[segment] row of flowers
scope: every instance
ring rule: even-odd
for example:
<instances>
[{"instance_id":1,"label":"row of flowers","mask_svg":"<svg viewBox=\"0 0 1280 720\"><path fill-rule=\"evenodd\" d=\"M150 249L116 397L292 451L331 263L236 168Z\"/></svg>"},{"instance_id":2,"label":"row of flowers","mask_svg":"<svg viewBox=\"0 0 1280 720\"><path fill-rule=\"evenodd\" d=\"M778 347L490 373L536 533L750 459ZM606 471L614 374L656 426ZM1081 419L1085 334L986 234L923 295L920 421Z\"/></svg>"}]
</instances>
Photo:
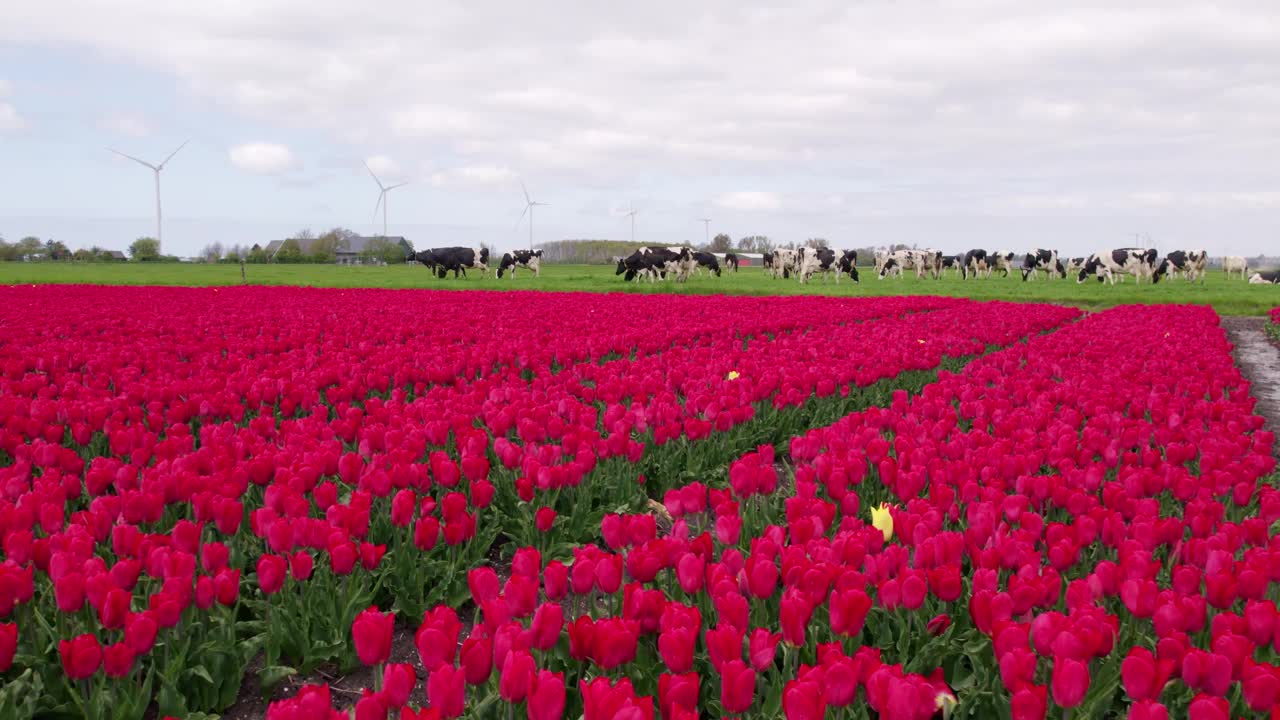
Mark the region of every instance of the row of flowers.
<instances>
[{"instance_id":1,"label":"row of flowers","mask_svg":"<svg viewBox=\"0 0 1280 720\"><path fill-rule=\"evenodd\" d=\"M1271 433L1264 431L1212 309L1197 307L1125 307L1108 311L986 357L884 408L870 408L794 438L788 451L795 471L781 475L773 448L759 447L733 464L724 485L689 484L666 492L663 513L672 523L664 533L653 514L606 515L596 543L579 545L567 565L528 546L515 551L505 582L490 568L471 569L467 582L477 618L468 628L447 605L425 612L416 634L419 664L388 664L392 617L371 607L351 625L352 646L380 680L352 708L356 719L451 717L518 712L530 718L827 717L1013 717L1225 718L1274 716L1280 708L1280 624L1276 604L1280 549L1269 528L1280 516ZM338 718L326 686L314 686L269 708L270 720L320 714Z\"/></svg>"},{"instance_id":2,"label":"row of flowers","mask_svg":"<svg viewBox=\"0 0 1280 720\"><path fill-rule=\"evenodd\" d=\"M846 396L861 386L1053 327L1078 314L1068 309L924 298L866 300L682 298L243 289L235 290L6 288L6 343L0 347L0 631L0 717L58 712L97 717L139 717L152 703L173 716L224 707L236 698L246 666L261 654L263 685L326 665L350 668L358 659L348 640L352 618L373 602L413 619L438 604L461 606L473 592L462 579L489 555L498 538L533 538L549 556L618 597L621 571L644 578L660 559L656 548L589 563L570 548L597 537L608 508L639 509L677 483L661 478L638 486L634 465L658 439L659 418L679 425L680 440L689 454L764 410L775 414L809 398ZM703 510L701 520L724 543L738 543L742 525ZM514 610L531 610L539 595L518 582L507 594ZM673 319L618 331L620 318L639 314ZM566 332L565 317L584 326L604 331ZM485 331L476 329L490 314L501 319Z\"/></svg>"},{"instance_id":3,"label":"row of flowers","mask_svg":"<svg viewBox=\"0 0 1280 720\"><path fill-rule=\"evenodd\" d=\"M1280 563L1270 525L1280 517L1271 434L1263 430L1216 318L1206 307L1121 307L988 356L887 407L874 407L793 439L789 451L796 470L780 479L772 448L760 447L733 464L726 488L694 483L668 492L663 508L673 527L661 533L653 514L608 515L599 526L599 542L578 546L568 566L529 547L516 551L506 583L488 568L472 569L467 579L478 616L469 629L444 605L425 613L416 634L420 665L387 664L392 617L372 608L351 625L352 646L381 681L351 708L357 720L512 713L540 720L562 717L843 716L922 720L933 715L1038 719L1046 716L1223 719L1274 714L1280 706L1280 627L1275 602ZM340 717L324 684L270 706L269 720L312 715Z\"/></svg>"}]
</instances>

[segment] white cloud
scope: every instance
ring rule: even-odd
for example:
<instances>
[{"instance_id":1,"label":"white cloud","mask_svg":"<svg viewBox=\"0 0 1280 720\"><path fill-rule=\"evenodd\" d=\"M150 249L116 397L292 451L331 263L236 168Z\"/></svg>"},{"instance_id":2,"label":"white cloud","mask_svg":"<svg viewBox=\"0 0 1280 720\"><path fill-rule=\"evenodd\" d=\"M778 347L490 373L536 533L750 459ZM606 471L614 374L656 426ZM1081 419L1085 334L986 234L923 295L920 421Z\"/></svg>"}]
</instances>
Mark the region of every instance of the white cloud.
<instances>
[{"instance_id":1,"label":"white cloud","mask_svg":"<svg viewBox=\"0 0 1280 720\"><path fill-rule=\"evenodd\" d=\"M401 168L398 162L391 158L385 155L377 155L366 158L364 161L368 168L384 182L394 181L400 177L401 173Z\"/></svg>"},{"instance_id":2,"label":"white cloud","mask_svg":"<svg viewBox=\"0 0 1280 720\"><path fill-rule=\"evenodd\" d=\"M133 137L144 137L151 134L151 129L145 118L140 114L128 112L112 112L104 116L100 122L100 126L107 131Z\"/></svg>"},{"instance_id":3,"label":"white cloud","mask_svg":"<svg viewBox=\"0 0 1280 720\"><path fill-rule=\"evenodd\" d=\"M251 173L265 175L277 175L293 169L298 165L289 147L280 144L264 142L253 142L235 146L229 149L229 156L233 165L240 169Z\"/></svg>"},{"instance_id":4,"label":"white cloud","mask_svg":"<svg viewBox=\"0 0 1280 720\"><path fill-rule=\"evenodd\" d=\"M0 133L18 132L26 128L27 124L14 106L8 103L0 103Z\"/></svg>"},{"instance_id":5,"label":"white cloud","mask_svg":"<svg viewBox=\"0 0 1280 720\"><path fill-rule=\"evenodd\" d=\"M484 189L509 187L515 184L517 179L517 174L508 167L480 166L469 166L450 169L434 173L431 177L432 184L437 187L456 187Z\"/></svg>"},{"instance_id":6,"label":"white cloud","mask_svg":"<svg viewBox=\"0 0 1280 720\"><path fill-rule=\"evenodd\" d=\"M0 97L7 96L11 91L11 86L7 80L0 78Z\"/></svg>"},{"instance_id":7,"label":"white cloud","mask_svg":"<svg viewBox=\"0 0 1280 720\"><path fill-rule=\"evenodd\" d=\"M776 193L755 191L741 191L722 194L715 199L715 203L718 207L736 210L773 210L780 209L782 205L781 197Z\"/></svg>"}]
</instances>

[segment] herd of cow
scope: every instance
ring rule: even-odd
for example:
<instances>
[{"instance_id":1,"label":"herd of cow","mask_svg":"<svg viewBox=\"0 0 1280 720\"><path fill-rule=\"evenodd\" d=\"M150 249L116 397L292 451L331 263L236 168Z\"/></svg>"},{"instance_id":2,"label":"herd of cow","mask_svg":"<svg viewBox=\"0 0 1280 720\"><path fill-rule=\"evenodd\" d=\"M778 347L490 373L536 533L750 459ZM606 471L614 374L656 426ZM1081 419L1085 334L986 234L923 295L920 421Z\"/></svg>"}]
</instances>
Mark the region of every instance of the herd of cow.
<instances>
[{"instance_id":1,"label":"herd of cow","mask_svg":"<svg viewBox=\"0 0 1280 720\"><path fill-rule=\"evenodd\" d=\"M975 249L959 255L947 255L940 251L911 249L875 252L873 265L878 279L901 277L905 271L914 271L918 278L941 279L947 271L954 271L961 279L988 278L997 272L1006 278L1016 269L1026 282L1042 274L1047 278L1075 276L1079 284L1091 277L1113 284L1131 274L1138 283L1145 278L1154 284L1166 277L1204 282L1209 255L1203 250L1177 250L1159 258L1156 249L1119 248L1081 257L1062 259L1056 250L1039 249L1021 256L1012 252ZM723 272L719 256L685 247L646 246L616 260L616 274L635 281L672 278L682 282L704 271L719 277ZM824 283L829 275L838 283L845 274L854 282L859 282L857 251L802 247L777 249L763 254L763 269L773 278L796 278L803 284L820 275ZM415 253L411 258L443 279L451 270L455 277L464 276L469 268L488 274L491 255L488 248L447 247L430 249ZM515 276L517 268L525 268L538 277L543 251L539 250L518 250L503 254L496 269L496 277ZM1280 272L1248 272L1246 259L1232 256L1222 258L1222 268L1229 278L1238 273L1251 284L1280 284ZM724 269L737 272L740 262L734 253L723 255Z\"/></svg>"}]
</instances>

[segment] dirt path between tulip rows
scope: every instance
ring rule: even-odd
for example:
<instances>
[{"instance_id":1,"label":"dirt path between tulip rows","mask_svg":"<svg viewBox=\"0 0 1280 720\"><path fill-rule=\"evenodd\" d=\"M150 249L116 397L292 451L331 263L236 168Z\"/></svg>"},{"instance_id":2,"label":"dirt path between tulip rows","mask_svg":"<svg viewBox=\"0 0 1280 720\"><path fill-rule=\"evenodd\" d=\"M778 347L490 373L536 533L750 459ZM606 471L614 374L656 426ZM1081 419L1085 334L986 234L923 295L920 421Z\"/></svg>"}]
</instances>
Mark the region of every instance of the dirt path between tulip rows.
<instances>
[{"instance_id":1,"label":"dirt path between tulip rows","mask_svg":"<svg viewBox=\"0 0 1280 720\"><path fill-rule=\"evenodd\" d=\"M1265 428L1274 432L1280 431L1280 351L1267 334L1266 323L1270 321L1265 317L1231 317L1222 317L1222 324L1230 341L1234 346L1234 357L1239 368L1250 384L1250 392L1258 401L1254 411L1266 418ZM1280 446L1275 450L1280 455Z\"/></svg>"}]
</instances>

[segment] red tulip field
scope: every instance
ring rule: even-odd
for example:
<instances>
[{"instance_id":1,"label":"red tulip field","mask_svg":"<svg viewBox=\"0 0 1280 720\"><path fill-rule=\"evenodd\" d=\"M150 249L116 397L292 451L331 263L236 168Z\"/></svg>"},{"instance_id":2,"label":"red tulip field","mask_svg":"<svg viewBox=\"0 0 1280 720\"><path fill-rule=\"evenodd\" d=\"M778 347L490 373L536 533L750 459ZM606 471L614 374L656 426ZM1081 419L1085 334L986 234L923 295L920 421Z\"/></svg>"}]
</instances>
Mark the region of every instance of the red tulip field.
<instances>
[{"instance_id":1,"label":"red tulip field","mask_svg":"<svg viewBox=\"0 0 1280 720\"><path fill-rule=\"evenodd\" d=\"M268 720L482 718L671 720L706 717L817 719L1280 718L1280 538L1273 444L1214 311L1206 306L1123 306L1088 315L1073 307L930 297L753 297L395 290L10 286L0 299L0 718L214 718L252 689L269 697ZM364 692L337 691L325 678L367 672ZM393 640L411 636L414 662L392 659Z\"/></svg>"}]
</instances>

